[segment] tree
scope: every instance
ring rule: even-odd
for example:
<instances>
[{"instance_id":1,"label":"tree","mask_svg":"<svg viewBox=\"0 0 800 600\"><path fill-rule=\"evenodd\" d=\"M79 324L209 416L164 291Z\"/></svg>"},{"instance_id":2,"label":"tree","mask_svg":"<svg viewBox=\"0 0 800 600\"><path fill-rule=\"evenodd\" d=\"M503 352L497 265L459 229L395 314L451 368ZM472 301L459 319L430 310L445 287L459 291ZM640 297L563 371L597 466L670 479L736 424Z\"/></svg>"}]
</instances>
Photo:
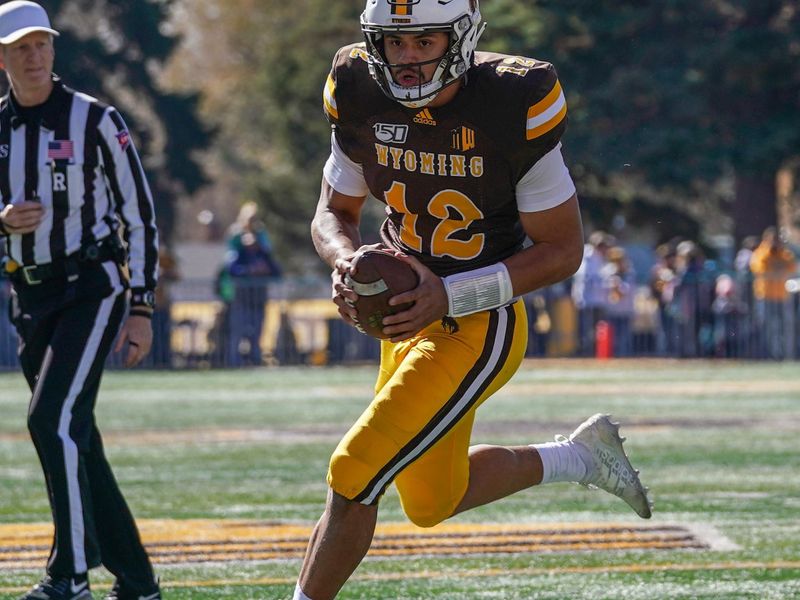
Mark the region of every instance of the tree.
<instances>
[{"instance_id":1,"label":"tree","mask_svg":"<svg viewBox=\"0 0 800 600\"><path fill-rule=\"evenodd\" d=\"M706 79L705 89L716 132L717 151L733 166L736 179L736 195L734 211L737 236L759 233L767 226L775 224L776 174L786 161L798 155L800 144L800 72L797 67L800 57L800 12L796 2L789 0L761 0L748 2L729 11L717 13L722 34L715 52L709 53L704 64Z\"/></svg>"},{"instance_id":2,"label":"tree","mask_svg":"<svg viewBox=\"0 0 800 600\"><path fill-rule=\"evenodd\" d=\"M332 3L325 0L298 0L290 4L273 0L184 0L177 5L173 20L185 34L182 47L171 62L168 81L179 89L198 90L202 98L202 114L220 135L208 161L217 179L228 181L221 194L237 205L246 200L256 200L268 216L268 227L279 254L296 263L314 254L307 230L318 198L322 168L329 151L330 130L322 111L322 90L335 51L340 46L359 39L358 16L363 7L362 0ZM297 271L305 265L295 264Z\"/></svg>"},{"instance_id":3,"label":"tree","mask_svg":"<svg viewBox=\"0 0 800 600\"><path fill-rule=\"evenodd\" d=\"M666 0L662 2L553 0L486 0L481 8L488 27L480 48L546 59L557 65L571 112L565 153L583 198L609 200L603 203L584 202L584 211L599 221L620 210L646 224L649 214L660 215L662 238L696 234L701 226L706 233L756 233L775 218L772 178L780 165L795 155L800 144L800 71L794 67L800 51L799 12L791 0ZM306 251L313 256L306 229L317 198L321 168L328 152L328 129L320 108L320 95L333 53L342 44L362 39L357 23L364 1L299 0L290 5L272 0L179 0L175 6L184 41L171 62L171 81L201 94L204 119L220 132L207 161L217 179L227 179L232 200L257 199L272 217L278 249L295 258Z\"/></svg>"},{"instance_id":4,"label":"tree","mask_svg":"<svg viewBox=\"0 0 800 600\"><path fill-rule=\"evenodd\" d=\"M499 35L516 52L542 47L555 63L567 85L571 119L570 147L576 158L577 174L615 180L672 191L671 198L688 197L694 202L709 202L697 192L707 193L721 178L735 176L735 198L732 206L733 226L738 237L759 231L776 220L774 177L782 163L796 154L800 143L800 73L796 67L800 53L800 12L792 0L741 0L733 3L716 0L672 0L650 4L630 1L581 2L577 0L543 0L523 8L514 5L515 17ZM514 2L502 0L487 5L487 12L502 13ZM711 214L727 207L712 202L708 209Z\"/></svg>"},{"instance_id":5,"label":"tree","mask_svg":"<svg viewBox=\"0 0 800 600\"><path fill-rule=\"evenodd\" d=\"M158 85L158 72L175 47L177 38L164 30L171 0L43 0L42 4L50 15L54 26L61 34L56 40L56 71L68 85L96 96L120 108L134 134L153 191L160 228L164 237L168 238L173 226L175 201L178 195L194 193L207 177L192 152L209 146L210 140L209 130L196 117L196 94L166 92Z\"/></svg>"}]
</instances>

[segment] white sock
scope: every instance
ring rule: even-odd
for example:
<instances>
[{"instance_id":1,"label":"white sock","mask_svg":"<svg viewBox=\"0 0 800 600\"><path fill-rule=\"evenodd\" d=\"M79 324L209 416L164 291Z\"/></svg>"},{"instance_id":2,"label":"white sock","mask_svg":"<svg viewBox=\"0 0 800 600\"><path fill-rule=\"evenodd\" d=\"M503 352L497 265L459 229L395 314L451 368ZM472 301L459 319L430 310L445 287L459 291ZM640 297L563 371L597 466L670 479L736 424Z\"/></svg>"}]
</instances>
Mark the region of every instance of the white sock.
<instances>
[{"instance_id":1,"label":"white sock","mask_svg":"<svg viewBox=\"0 0 800 600\"><path fill-rule=\"evenodd\" d=\"M565 441L530 445L539 452L543 467L543 476L541 484L557 482L581 482L586 478L591 458L588 450L581 444L567 440Z\"/></svg>"},{"instance_id":2,"label":"white sock","mask_svg":"<svg viewBox=\"0 0 800 600\"><path fill-rule=\"evenodd\" d=\"M305 594L300 587L300 585L298 581L296 585L296 586L292 600L311 600L309 597L305 595Z\"/></svg>"}]
</instances>

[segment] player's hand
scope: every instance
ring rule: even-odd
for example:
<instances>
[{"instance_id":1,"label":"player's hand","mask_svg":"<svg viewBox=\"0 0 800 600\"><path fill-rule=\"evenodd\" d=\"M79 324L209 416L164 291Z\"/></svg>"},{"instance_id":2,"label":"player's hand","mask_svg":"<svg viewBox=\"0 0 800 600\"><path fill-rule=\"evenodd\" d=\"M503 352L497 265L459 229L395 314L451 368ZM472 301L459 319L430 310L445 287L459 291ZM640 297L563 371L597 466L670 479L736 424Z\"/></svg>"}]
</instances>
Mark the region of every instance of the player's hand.
<instances>
[{"instance_id":1,"label":"player's hand","mask_svg":"<svg viewBox=\"0 0 800 600\"><path fill-rule=\"evenodd\" d=\"M120 332L114 351L119 352L127 345L127 352L124 362L124 367L132 367L136 365L147 356L151 348L153 335L152 332L151 320L147 317L136 315L129 315Z\"/></svg>"},{"instance_id":2,"label":"player's hand","mask_svg":"<svg viewBox=\"0 0 800 600\"><path fill-rule=\"evenodd\" d=\"M444 317L448 309L448 300L443 281L429 269L416 259L406 255L398 253L398 257L410 264L419 277L419 285L412 290L393 296L388 303L393 306L413 301L413 306L407 310L383 318L383 333L390 335L391 342L398 342L412 337L428 325Z\"/></svg>"},{"instance_id":3,"label":"player's hand","mask_svg":"<svg viewBox=\"0 0 800 600\"><path fill-rule=\"evenodd\" d=\"M11 234L26 234L35 231L43 219L45 212L43 205L39 202L33 201L24 201L17 204L8 204L0 213L0 221L7 232Z\"/></svg>"},{"instance_id":4,"label":"player's hand","mask_svg":"<svg viewBox=\"0 0 800 600\"><path fill-rule=\"evenodd\" d=\"M346 323L358 328L357 315L354 305L358 298L358 294L345 284L345 275L354 273L352 265L358 256L368 250L377 250L375 249L387 250L387 248L381 244L372 244L370 245L363 245L352 253L344 254L336 259L331 277L332 279L332 300L337 306L341 317Z\"/></svg>"}]
</instances>

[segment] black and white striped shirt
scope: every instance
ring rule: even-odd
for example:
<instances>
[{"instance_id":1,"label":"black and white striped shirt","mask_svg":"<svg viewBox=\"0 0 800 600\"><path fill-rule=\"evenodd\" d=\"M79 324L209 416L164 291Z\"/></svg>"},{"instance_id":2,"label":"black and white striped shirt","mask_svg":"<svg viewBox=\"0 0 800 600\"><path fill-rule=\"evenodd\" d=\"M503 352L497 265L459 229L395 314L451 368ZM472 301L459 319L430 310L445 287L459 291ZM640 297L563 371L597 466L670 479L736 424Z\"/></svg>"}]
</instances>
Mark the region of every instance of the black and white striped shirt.
<instances>
[{"instance_id":1,"label":"black and white striped shirt","mask_svg":"<svg viewBox=\"0 0 800 600\"><path fill-rule=\"evenodd\" d=\"M152 197L140 160L123 119L117 110L88 95L71 90L54 77L54 88L46 102L34 110L20 107L10 93L0 101L0 210L7 205L37 199L45 208L44 219L33 233L6 235L6 250L10 259L23 266L45 264L60 260L79 251L82 247L116 233L121 220L124 225L123 234L128 247L131 287L135 290L154 290L157 282L158 240Z\"/></svg>"}]
</instances>

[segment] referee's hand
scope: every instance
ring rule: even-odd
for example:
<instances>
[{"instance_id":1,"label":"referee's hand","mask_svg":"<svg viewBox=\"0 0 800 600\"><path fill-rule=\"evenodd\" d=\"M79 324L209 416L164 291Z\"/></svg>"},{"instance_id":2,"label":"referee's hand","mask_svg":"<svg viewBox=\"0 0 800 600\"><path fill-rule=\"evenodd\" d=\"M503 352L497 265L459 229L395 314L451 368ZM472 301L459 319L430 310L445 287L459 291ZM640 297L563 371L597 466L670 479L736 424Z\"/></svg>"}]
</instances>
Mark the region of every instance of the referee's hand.
<instances>
[{"instance_id":1,"label":"referee's hand","mask_svg":"<svg viewBox=\"0 0 800 600\"><path fill-rule=\"evenodd\" d=\"M43 219L45 210L42 204L36 201L24 201L17 204L8 204L0 213L0 222L5 230L11 234L24 234L34 232Z\"/></svg>"},{"instance_id":2,"label":"referee's hand","mask_svg":"<svg viewBox=\"0 0 800 600\"><path fill-rule=\"evenodd\" d=\"M146 317L134 315L129 315L120 332L114 351L119 352L127 345L127 352L124 362L124 367L133 367L146 357L151 348L152 342L152 333L151 320Z\"/></svg>"}]
</instances>

